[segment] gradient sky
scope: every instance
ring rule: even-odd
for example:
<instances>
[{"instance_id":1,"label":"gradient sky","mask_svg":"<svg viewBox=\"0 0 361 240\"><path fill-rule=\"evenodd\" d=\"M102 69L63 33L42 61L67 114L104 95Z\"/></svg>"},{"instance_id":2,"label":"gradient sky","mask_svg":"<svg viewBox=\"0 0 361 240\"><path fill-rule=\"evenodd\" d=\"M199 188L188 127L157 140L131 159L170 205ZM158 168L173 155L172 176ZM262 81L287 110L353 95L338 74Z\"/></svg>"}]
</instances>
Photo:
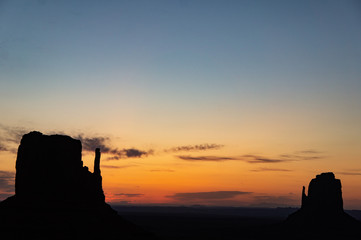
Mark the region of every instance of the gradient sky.
<instances>
[{"instance_id":1,"label":"gradient sky","mask_svg":"<svg viewBox=\"0 0 361 240\"><path fill-rule=\"evenodd\" d=\"M103 147L102 164L103 185L108 202L130 204L158 204L248 206L299 206L302 187L319 173L333 171L342 182L345 207L361 209L361 5L358 1L265 1L93 1L15 1L0 0L0 200L12 194L15 168L16 150L22 134L35 129L47 134L61 133L83 140L83 160L92 170L93 148L97 146Z\"/></svg>"}]
</instances>

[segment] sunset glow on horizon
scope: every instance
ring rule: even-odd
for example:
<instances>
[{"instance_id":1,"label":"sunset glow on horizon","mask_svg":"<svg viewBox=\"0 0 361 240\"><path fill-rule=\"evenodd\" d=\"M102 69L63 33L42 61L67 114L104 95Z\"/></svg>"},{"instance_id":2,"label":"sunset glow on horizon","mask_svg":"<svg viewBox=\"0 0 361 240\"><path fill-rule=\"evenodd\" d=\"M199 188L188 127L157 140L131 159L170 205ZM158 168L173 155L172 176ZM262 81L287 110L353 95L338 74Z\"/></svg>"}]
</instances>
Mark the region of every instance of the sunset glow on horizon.
<instances>
[{"instance_id":1,"label":"sunset glow on horizon","mask_svg":"<svg viewBox=\"0 0 361 240\"><path fill-rule=\"evenodd\" d=\"M22 135L32 131L39 131L45 134L64 134L83 141L82 159L92 172L95 147L101 147L101 170L106 201L113 204L241 206L250 207L300 207L302 186L307 186L312 178L323 172L334 172L336 177L341 180L345 209L361 209L361 4L357 1L185 1L75 1L1 1L0 9L0 201L13 195L16 152Z\"/></svg>"}]
</instances>

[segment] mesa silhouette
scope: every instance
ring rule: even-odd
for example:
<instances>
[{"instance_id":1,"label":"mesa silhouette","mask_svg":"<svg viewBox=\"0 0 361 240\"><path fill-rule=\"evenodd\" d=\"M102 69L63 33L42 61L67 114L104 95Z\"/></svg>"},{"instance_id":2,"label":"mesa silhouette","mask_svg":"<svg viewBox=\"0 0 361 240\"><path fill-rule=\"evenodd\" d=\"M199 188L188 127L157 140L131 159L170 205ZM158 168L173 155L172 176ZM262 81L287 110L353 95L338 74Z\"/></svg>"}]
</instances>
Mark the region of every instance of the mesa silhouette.
<instances>
[{"instance_id":1,"label":"mesa silhouette","mask_svg":"<svg viewBox=\"0 0 361 240\"><path fill-rule=\"evenodd\" d=\"M288 216L284 222L272 226L268 226L259 231L251 233L251 239L332 239L361 239L361 223L345 212L343 208L342 190L341 181L335 178L334 172L326 172L318 175L310 181L308 189L308 195L305 194L305 187L303 187L302 192L301 208Z\"/></svg>"},{"instance_id":2,"label":"mesa silhouette","mask_svg":"<svg viewBox=\"0 0 361 240\"><path fill-rule=\"evenodd\" d=\"M334 173L330 172L325 173L321 173L311 180L308 187L308 195L305 194L305 186L302 190L302 195L301 208L286 219L285 224L289 229L302 229L302 236L311 236L314 238L319 238L320 236L333 238L335 237L339 237L339 239L352 239L361 237L360 231L361 223L349 215L344 210L343 205L341 181L335 178Z\"/></svg>"},{"instance_id":3,"label":"mesa silhouette","mask_svg":"<svg viewBox=\"0 0 361 240\"><path fill-rule=\"evenodd\" d=\"M353 224L356 220L346 213L344 212L341 185L341 181L335 178L334 174L331 172L319 174L313 179L311 181L308 188L308 197L305 193L305 187L303 187L302 194L302 201L300 210L292 214L287 218L286 223L293 226L312 227L345 227Z\"/></svg>"},{"instance_id":4,"label":"mesa silhouette","mask_svg":"<svg viewBox=\"0 0 361 240\"><path fill-rule=\"evenodd\" d=\"M100 160L101 154L99 149L95 150L94 170L92 174L82 162L82 147L81 142L68 136L58 135L44 135L39 132L30 132L22 137L21 143L18 149L16 164L15 195L0 203L0 228L1 236L5 239L154 239L154 236L122 218L106 203L102 187L102 178L100 168Z\"/></svg>"}]
</instances>

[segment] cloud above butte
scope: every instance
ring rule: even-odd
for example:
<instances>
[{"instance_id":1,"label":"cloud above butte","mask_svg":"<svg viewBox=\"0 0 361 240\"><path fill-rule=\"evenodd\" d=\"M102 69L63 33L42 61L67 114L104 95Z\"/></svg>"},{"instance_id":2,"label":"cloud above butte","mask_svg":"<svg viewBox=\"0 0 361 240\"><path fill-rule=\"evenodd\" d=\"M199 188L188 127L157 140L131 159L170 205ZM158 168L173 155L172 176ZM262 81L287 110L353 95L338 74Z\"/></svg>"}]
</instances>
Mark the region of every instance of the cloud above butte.
<instances>
[{"instance_id":1,"label":"cloud above butte","mask_svg":"<svg viewBox=\"0 0 361 240\"><path fill-rule=\"evenodd\" d=\"M168 152L172 152L189 151L196 151L213 150L217 150L223 147L224 147L224 145L218 144L211 144L205 143L207 144L191 145L187 145L174 147L169 149L166 149L163 151Z\"/></svg>"},{"instance_id":2,"label":"cloud above butte","mask_svg":"<svg viewBox=\"0 0 361 240\"><path fill-rule=\"evenodd\" d=\"M184 155L177 155L176 158L187 161L194 161L192 162L201 161L217 162L228 161L241 161L246 162L252 164L259 164L268 163L272 164L275 163L292 162L310 160L318 160L324 157L318 154L321 152L314 151L308 150L310 151L306 151L296 152L299 154L282 154L275 158L273 158L257 155L248 154L239 156L226 156L204 155L200 156Z\"/></svg>"},{"instance_id":3,"label":"cloud above butte","mask_svg":"<svg viewBox=\"0 0 361 240\"><path fill-rule=\"evenodd\" d=\"M111 155L113 155L106 160L118 160L126 158L138 158L142 157L147 156L154 153L154 150L142 150L134 148L125 148L121 149L114 147L111 146L109 137L85 137L84 135L80 134L75 137L75 138L80 140L82 142L83 150L86 151L93 151L97 148L101 148L100 149L102 153L106 153Z\"/></svg>"}]
</instances>

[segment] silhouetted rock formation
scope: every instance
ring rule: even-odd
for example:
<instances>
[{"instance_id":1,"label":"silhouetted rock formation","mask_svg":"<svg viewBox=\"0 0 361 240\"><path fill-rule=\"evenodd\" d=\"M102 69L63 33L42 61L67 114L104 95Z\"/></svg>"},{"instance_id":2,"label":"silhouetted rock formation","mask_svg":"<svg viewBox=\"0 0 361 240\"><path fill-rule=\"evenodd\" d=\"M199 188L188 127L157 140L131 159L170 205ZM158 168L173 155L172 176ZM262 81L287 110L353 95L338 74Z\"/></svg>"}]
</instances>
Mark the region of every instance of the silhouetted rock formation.
<instances>
[{"instance_id":1,"label":"silhouetted rock formation","mask_svg":"<svg viewBox=\"0 0 361 240\"><path fill-rule=\"evenodd\" d=\"M301 208L288 216L286 220L276 224L262 226L251 228L247 231L245 231L246 239L253 239L304 240L343 239L341 240L361 239L361 226L360 222L344 212L341 187L341 181L335 178L333 172L327 172L316 176L310 183L308 189L308 194L307 196L305 187L302 188L302 201Z\"/></svg>"},{"instance_id":2,"label":"silhouetted rock formation","mask_svg":"<svg viewBox=\"0 0 361 240\"><path fill-rule=\"evenodd\" d=\"M18 151L16 166L15 195L0 203L0 235L7 239L141 239L154 239L153 235L146 232L121 218L106 202L102 187L102 179L100 169L100 149L95 149L94 172L92 173L83 164L81 157L82 146L80 141L67 136L57 135L46 136L39 132L31 132L23 136Z\"/></svg>"},{"instance_id":3,"label":"silhouetted rock formation","mask_svg":"<svg viewBox=\"0 0 361 240\"><path fill-rule=\"evenodd\" d=\"M344 212L341 185L341 181L335 178L334 174L331 172L319 174L313 179L311 181L308 188L308 195L305 194L305 187L303 187L302 194L302 204L300 209L287 218L284 224L287 228L300 231L306 236L316 238L316 236L338 236L348 239L348 237L356 235L360 237L360 223L355 219L346 213Z\"/></svg>"},{"instance_id":4,"label":"silhouetted rock formation","mask_svg":"<svg viewBox=\"0 0 361 240\"><path fill-rule=\"evenodd\" d=\"M57 135L48 136L38 132L32 132L23 136L18 151L16 163L16 172L15 191L17 198L21 198L25 201L40 199L48 201L88 203L101 204L105 202L105 197L102 188L102 178L100 174L99 164L100 158L100 150L96 148L96 155L94 167L94 173L89 172L88 168L83 166L81 155L82 146L80 141L67 136Z\"/></svg>"},{"instance_id":5,"label":"silhouetted rock formation","mask_svg":"<svg viewBox=\"0 0 361 240\"><path fill-rule=\"evenodd\" d=\"M344 212L341 187L341 181L335 178L334 174L331 172L319 174L313 179L311 181L308 188L308 197L305 193L305 187L303 187L302 194L302 200L301 209L288 217L287 222L291 224L304 225L309 225L316 224L318 225L326 223L331 224L339 223L343 224L351 220L352 218Z\"/></svg>"},{"instance_id":6,"label":"silhouetted rock formation","mask_svg":"<svg viewBox=\"0 0 361 240\"><path fill-rule=\"evenodd\" d=\"M341 181L335 178L334 174L331 172L319 174L315 179L312 179L309 185L308 192L308 196L305 195L305 187L303 187L302 196L302 202L301 209L305 209L314 212L319 212L320 214L332 212L339 213L343 212L343 204L341 186Z\"/></svg>"}]
</instances>

